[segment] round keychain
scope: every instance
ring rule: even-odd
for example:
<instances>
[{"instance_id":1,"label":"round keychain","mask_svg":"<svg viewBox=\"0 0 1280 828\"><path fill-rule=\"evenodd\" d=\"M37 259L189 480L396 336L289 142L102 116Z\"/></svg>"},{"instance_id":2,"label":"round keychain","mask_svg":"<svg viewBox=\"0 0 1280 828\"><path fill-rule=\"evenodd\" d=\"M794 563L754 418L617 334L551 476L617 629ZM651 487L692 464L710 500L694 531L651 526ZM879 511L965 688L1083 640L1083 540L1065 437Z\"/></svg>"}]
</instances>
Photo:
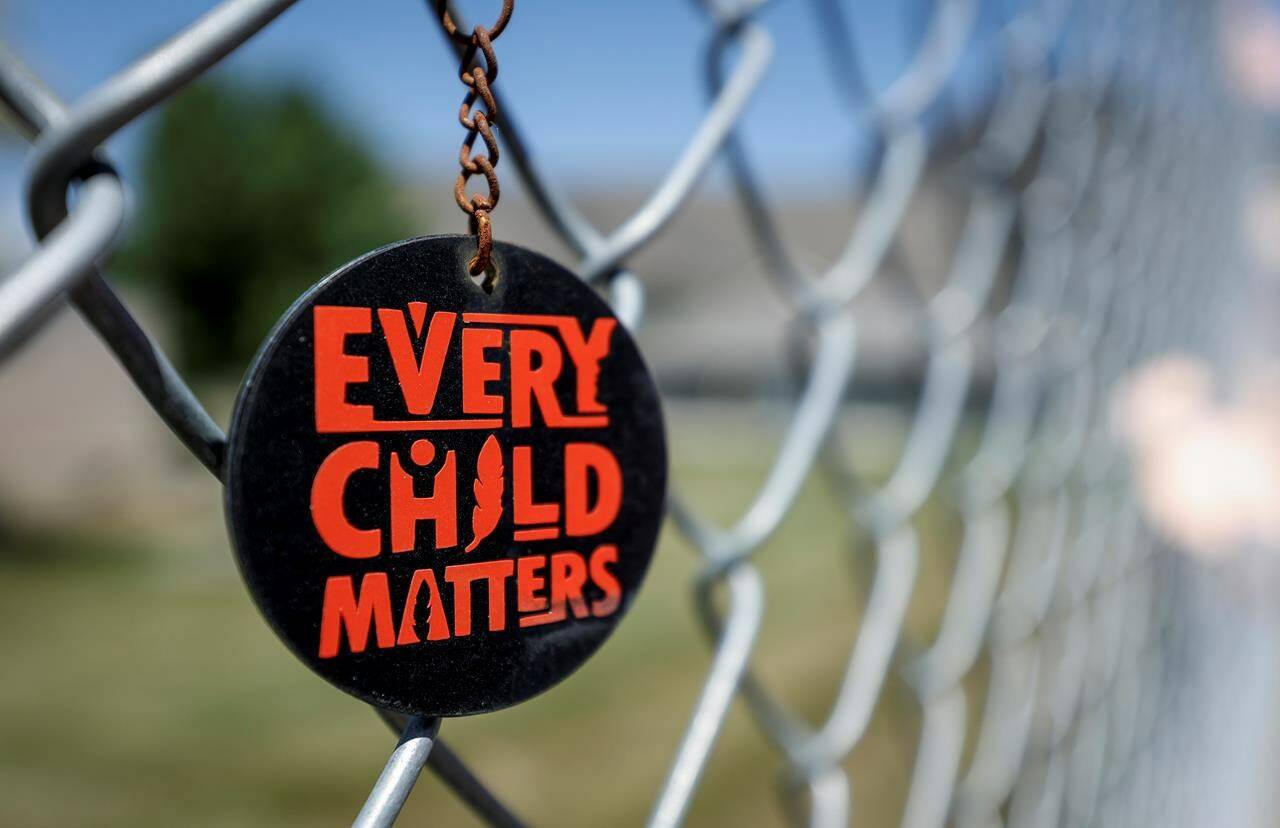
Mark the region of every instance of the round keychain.
<instances>
[{"instance_id":1,"label":"round keychain","mask_svg":"<svg viewBox=\"0 0 1280 828\"><path fill-rule=\"evenodd\" d=\"M510 20L513 3L506 0L497 23L464 36L440 7L448 35L467 45L460 76L469 88L459 116L467 131L455 193L470 222L471 235L414 238L373 251L337 270L300 297L278 322L250 366L230 423L225 481L228 525L242 574L260 611L295 655L332 684L372 704L411 715L456 716L499 709L530 698L571 673L599 647L631 604L648 568L663 515L666 480L666 446L658 395L637 348L605 302L571 272L537 253L492 240L491 214L499 199L492 82L498 73L492 45ZM467 181L476 174L486 179L489 194L466 196ZM472 152L478 136L488 154Z\"/></svg>"}]
</instances>

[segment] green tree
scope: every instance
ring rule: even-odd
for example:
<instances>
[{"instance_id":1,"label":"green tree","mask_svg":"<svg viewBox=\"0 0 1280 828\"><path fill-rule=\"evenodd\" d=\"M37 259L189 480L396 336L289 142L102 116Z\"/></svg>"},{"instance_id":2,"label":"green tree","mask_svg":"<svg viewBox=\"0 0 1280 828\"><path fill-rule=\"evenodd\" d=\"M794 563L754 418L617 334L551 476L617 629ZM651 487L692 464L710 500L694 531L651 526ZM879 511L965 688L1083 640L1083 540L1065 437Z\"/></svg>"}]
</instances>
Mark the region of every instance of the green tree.
<instances>
[{"instance_id":1,"label":"green tree","mask_svg":"<svg viewBox=\"0 0 1280 828\"><path fill-rule=\"evenodd\" d=\"M206 375L243 367L275 320L298 294L333 269L363 252L414 233L402 196L369 150L324 107L316 95L300 85L264 88L220 80L195 85L171 102L145 135L139 211L130 241L116 266L127 276L155 290L171 307L178 321L177 359L185 368Z\"/></svg>"}]
</instances>

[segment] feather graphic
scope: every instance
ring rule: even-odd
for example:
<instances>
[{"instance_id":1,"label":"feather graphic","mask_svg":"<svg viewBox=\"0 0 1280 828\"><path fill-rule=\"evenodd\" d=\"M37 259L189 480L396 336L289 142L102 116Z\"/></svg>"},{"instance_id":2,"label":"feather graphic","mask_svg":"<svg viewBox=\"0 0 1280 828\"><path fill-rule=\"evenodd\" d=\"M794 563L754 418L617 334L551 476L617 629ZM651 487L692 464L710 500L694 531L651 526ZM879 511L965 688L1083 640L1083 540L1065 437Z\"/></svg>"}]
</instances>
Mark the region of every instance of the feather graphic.
<instances>
[{"instance_id":1,"label":"feather graphic","mask_svg":"<svg viewBox=\"0 0 1280 828\"><path fill-rule=\"evenodd\" d=\"M475 502L472 517L472 527L473 537L464 552L472 552L480 542L494 531L503 511L504 465L500 446L495 435L490 435L482 447L477 460L477 475L473 487Z\"/></svg>"}]
</instances>

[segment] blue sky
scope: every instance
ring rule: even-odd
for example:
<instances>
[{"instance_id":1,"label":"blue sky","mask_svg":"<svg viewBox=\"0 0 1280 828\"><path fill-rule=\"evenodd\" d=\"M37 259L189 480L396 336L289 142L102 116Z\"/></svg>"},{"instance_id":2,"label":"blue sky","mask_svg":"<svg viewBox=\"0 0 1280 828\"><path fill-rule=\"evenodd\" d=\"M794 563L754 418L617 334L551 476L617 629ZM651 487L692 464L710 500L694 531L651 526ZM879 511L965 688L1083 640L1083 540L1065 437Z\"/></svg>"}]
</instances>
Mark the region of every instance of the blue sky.
<instances>
[{"instance_id":1,"label":"blue sky","mask_svg":"<svg viewBox=\"0 0 1280 828\"><path fill-rule=\"evenodd\" d=\"M679 152L705 107L702 68L709 26L690 0L523 0L497 47L502 69L500 83L543 166L561 181L576 187L649 186ZM269 82L279 78L301 79L323 92L339 115L357 127L388 162L408 175L440 180L451 176L461 131L454 116L461 97L455 62L423 0L303 0L213 71ZM749 113L746 136L771 185L797 192L833 184L815 161L827 157L846 164L858 129L838 105L818 37L819 29L808 0L776 0L763 19L776 40L776 59ZM63 97L72 101L215 5L211 0L9 0L0 6L0 37ZM846 15L854 16L872 81L881 85L900 69L931 0L845 0ZM24 170L21 148L0 151L0 207L11 216ZM142 121L123 131L108 147L128 177L134 166ZM463 0L465 11L490 19L498 0ZM976 57L967 68L972 78L985 71Z\"/></svg>"}]
</instances>

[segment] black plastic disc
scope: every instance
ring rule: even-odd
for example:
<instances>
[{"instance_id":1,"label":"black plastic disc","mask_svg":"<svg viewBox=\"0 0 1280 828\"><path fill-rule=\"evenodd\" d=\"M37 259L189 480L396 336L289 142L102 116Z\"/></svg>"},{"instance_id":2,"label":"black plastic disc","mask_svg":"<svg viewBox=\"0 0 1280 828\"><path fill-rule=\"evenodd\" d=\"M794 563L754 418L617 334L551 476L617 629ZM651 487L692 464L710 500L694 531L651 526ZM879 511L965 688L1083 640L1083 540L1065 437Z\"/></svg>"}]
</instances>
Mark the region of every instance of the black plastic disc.
<instances>
[{"instance_id":1,"label":"black plastic disc","mask_svg":"<svg viewBox=\"0 0 1280 828\"><path fill-rule=\"evenodd\" d=\"M667 451L657 392L632 340L601 299L571 273L541 255L507 244L495 243L496 284L482 288L465 271L475 242L461 235L407 240L375 251L336 271L301 297L277 324L251 366L232 415L225 480L227 518L240 569L257 604L277 634L302 661L337 687L378 706L406 713L452 716L495 710L520 702L550 687L584 662L611 632L633 600L649 565L663 515Z\"/></svg>"}]
</instances>

